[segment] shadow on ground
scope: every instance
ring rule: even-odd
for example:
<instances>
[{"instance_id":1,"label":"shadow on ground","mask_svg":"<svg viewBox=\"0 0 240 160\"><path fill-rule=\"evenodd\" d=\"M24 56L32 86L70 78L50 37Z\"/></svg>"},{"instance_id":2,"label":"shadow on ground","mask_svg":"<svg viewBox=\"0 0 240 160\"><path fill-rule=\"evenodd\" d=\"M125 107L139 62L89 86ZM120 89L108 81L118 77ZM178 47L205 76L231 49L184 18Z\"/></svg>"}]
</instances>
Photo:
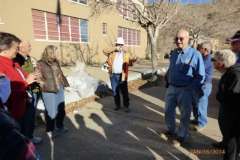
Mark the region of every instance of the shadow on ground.
<instances>
[{"instance_id":1,"label":"shadow on ground","mask_svg":"<svg viewBox=\"0 0 240 160\"><path fill-rule=\"evenodd\" d=\"M221 155L209 153L203 150L211 151L212 149L210 144L215 141L208 137L200 133L192 133L191 143L187 144L183 147L174 147L168 142L160 138L159 134L164 131L164 114L163 110L164 102L164 87L158 86L159 87L146 88L140 90L142 91L134 91L130 96L131 112L126 114L123 110L113 111L114 105L112 97L107 97L100 99L96 102L91 102L73 114L68 115L65 121L66 126L69 130L69 132L54 139L54 147L51 147L51 142L46 135L44 138L44 143L37 147L41 155L42 159L50 159L52 151L55 160L156 160L154 159L163 160L180 160L197 159L216 160L220 159ZM43 127L39 127L37 132L41 135L45 135ZM190 153L193 152L197 154L197 156Z\"/></svg>"},{"instance_id":2,"label":"shadow on ground","mask_svg":"<svg viewBox=\"0 0 240 160\"><path fill-rule=\"evenodd\" d=\"M160 76L158 80L158 81L153 82L149 81L140 87L139 90L140 90L145 93L154 97L157 98L161 99L163 102L165 99L166 88L165 86L166 84L163 76ZM218 83L219 79L217 78L213 78L213 86L211 94L209 97L208 118L209 117L216 119L218 118L218 110L219 104L216 99L216 94L218 86ZM148 89L150 87L159 87L159 92L154 92Z\"/></svg>"}]
</instances>

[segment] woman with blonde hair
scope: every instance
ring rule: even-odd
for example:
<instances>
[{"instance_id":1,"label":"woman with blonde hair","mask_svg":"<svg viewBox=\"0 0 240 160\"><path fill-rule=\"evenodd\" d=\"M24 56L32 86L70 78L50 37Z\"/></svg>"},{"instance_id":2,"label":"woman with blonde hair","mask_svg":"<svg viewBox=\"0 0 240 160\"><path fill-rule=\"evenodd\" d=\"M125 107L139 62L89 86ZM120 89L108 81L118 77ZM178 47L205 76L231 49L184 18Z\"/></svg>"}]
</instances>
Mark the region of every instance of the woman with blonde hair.
<instances>
[{"instance_id":1,"label":"woman with blonde hair","mask_svg":"<svg viewBox=\"0 0 240 160\"><path fill-rule=\"evenodd\" d=\"M41 84L42 94L42 98L46 109L45 113L46 123L46 130L49 135L49 136L53 138L55 136L54 131L55 131L59 132L57 133L63 133L67 131L63 124L64 119L65 115L65 110L64 91L64 87L68 87L70 85L69 84L61 69L59 62L57 58L58 50L57 52L57 47L53 45L48 45L44 50L42 54L42 58L38 61L37 66L37 67L41 73L41 78L42 82ZM56 125L56 130L55 129L55 123Z\"/></svg>"}]
</instances>

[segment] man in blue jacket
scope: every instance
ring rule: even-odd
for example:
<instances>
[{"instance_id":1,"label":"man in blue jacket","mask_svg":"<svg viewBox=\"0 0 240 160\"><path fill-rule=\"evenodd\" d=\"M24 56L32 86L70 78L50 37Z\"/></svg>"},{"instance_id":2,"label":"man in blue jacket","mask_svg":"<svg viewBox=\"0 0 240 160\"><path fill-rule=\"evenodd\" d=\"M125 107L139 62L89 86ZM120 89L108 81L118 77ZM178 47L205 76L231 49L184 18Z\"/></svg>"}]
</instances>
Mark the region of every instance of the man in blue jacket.
<instances>
[{"instance_id":1,"label":"man in blue jacket","mask_svg":"<svg viewBox=\"0 0 240 160\"><path fill-rule=\"evenodd\" d=\"M169 68L167 74L167 81L169 85L166 93L165 102L165 121L167 129L166 135L173 138L173 145L178 146L186 140L189 135L188 130L189 130L190 114L191 116L192 105L197 94L202 94L201 89L204 79L205 75L205 71L204 64L201 54L195 49L189 46L189 32L182 29L177 34L175 38L175 44L178 47L171 52L170 63ZM176 112L175 110L178 105L180 112L180 124L178 129L176 132L176 125L175 120Z\"/></svg>"},{"instance_id":2,"label":"man in blue jacket","mask_svg":"<svg viewBox=\"0 0 240 160\"><path fill-rule=\"evenodd\" d=\"M192 121L193 125L193 129L196 131L200 131L201 130L206 126L207 122L207 116L208 102L208 98L211 93L212 89L212 83L213 69L213 65L211 59L211 47L212 49L210 42L204 42L200 44L199 44L198 48L200 52L202 55L204 63L206 76L202 87L203 94L201 97L197 97L196 104L194 102L193 111L195 120Z\"/></svg>"}]
</instances>

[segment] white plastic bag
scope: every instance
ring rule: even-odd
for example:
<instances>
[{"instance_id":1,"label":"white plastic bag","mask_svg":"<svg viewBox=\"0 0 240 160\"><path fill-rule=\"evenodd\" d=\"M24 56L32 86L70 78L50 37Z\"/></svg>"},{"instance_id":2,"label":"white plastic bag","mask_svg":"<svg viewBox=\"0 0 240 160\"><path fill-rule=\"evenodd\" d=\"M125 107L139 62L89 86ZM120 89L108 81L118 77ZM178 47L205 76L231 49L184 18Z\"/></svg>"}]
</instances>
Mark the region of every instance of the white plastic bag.
<instances>
[{"instance_id":1,"label":"white plastic bag","mask_svg":"<svg viewBox=\"0 0 240 160\"><path fill-rule=\"evenodd\" d=\"M66 88L66 92L75 93L77 93L80 99L94 95L98 85L98 80L90 76L85 70L85 65L82 63L77 63L76 67L73 70L73 71L67 78L70 85L70 87ZM67 93L66 94L67 96Z\"/></svg>"}]
</instances>

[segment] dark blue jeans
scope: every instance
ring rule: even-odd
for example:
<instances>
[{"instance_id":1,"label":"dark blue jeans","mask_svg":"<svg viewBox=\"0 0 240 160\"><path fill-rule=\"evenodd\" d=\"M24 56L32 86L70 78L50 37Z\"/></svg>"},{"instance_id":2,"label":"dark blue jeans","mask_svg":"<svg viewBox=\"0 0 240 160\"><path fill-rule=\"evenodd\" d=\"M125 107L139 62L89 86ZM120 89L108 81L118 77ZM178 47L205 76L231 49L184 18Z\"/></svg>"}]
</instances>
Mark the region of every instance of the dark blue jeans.
<instances>
[{"instance_id":1,"label":"dark blue jeans","mask_svg":"<svg viewBox=\"0 0 240 160\"><path fill-rule=\"evenodd\" d=\"M125 107L129 107L129 97L128 90L127 81L123 81L121 80L122 78L122 74L116 74L112 73L110 77L111 83L114 99L114 100L116 107L120 107L121 105L120 91L122 93L123 101L124 108Z\"/></svg>"},{"instance_id":2,"label":"dark blue jeans","mask_svg":"<svg viewBox=\"0 0 240 160\"><path fill-rule=\"evenodd\" d=\"M171 85L169 85L169 86L166 93L165 100L165 121L167 128L168 131L175 134L175 133L180 137L186 139L189 135L189 131L188 133L189 128L189 124L192 106L194 94L195 91L191 88L187 87L175 87ZM178 129L176 132L176 108L178 105L180 112L180 124Z\"/></svg>"}]
</instances>

